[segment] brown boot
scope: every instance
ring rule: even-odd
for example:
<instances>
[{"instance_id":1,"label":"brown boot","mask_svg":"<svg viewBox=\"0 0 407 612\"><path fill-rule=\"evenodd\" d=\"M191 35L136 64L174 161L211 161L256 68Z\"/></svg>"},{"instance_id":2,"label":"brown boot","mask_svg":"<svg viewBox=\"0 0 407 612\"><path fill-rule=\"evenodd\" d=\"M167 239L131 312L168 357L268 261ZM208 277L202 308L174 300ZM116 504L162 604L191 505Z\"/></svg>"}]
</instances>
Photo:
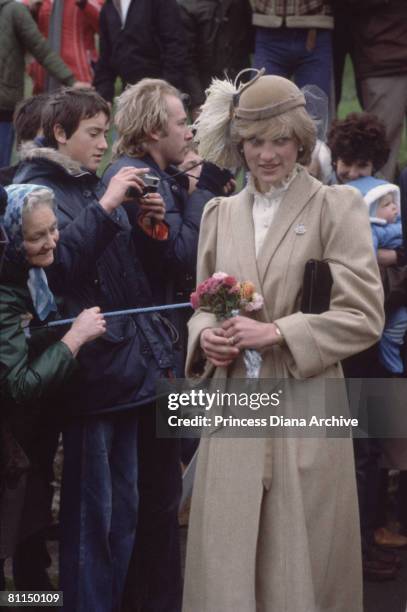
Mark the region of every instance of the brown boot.
<instances>
[{"instance_id":1,"label":"brown boot","mask_svg":"<svg viewBox=\"0 0 407 612\"><path fill-rule=\"evenodd\" d=\"M376 529L374 533L374 538L376 545L386 548L403 548L407 547L407 537L397 533L391 531L386 527L381 527L383 528Z\"/></svg>"}]
</instances>

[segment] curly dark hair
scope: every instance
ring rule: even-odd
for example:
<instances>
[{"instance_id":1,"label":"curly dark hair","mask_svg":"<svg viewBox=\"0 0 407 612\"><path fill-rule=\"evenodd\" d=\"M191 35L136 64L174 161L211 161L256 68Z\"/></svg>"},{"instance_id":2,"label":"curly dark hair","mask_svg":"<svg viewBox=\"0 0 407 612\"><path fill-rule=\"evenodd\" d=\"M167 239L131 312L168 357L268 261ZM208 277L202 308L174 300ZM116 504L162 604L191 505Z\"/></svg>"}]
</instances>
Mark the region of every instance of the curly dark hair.
<instances>
[{"instance_id":1,"label":"curly dark hair","mask_svg":"<svg viewBox=\"0 0 407 612\"><path fill-rule=\"evenodd\" d=\"M345 119L339 120L334 120L330 129L328 136L328 145L331 150L333 164L339 159L350 165L355 162L372 162L374 173L381 168L387 161L390 151L384 124L375 114L364 112L360 113L350 113Z\"/></svg>"}]
</instances>

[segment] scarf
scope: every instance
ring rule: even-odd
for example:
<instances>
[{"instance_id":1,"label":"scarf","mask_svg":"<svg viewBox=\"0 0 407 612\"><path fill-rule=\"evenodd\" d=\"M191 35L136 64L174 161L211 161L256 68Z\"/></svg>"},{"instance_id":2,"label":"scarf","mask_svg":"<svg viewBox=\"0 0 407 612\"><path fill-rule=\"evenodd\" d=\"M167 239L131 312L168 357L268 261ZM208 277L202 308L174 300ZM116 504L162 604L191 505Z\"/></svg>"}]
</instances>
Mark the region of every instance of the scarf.
<instances>
[{"instance_id":1,"label":"scarf","mask_svg":"<svg viewBox=\"0 0 407 612\"><path fill-rule=\"evenodd\" d=\"M6 248L5 255L5 259L18 265L27 267L28 263L26 258L22 225L22 219L24 206L27 200L27 195L39 189L45 189L41 186L35 185L21 184L23 185L11 185L6 188L8 199L6 210L4 216L4 226L9 241ZM45 320L51 312L56 312L57 308L54 297L48 286L47 278L43 268L33 267L29 267L27 285L36 313L41 321Z\"/></svg>"}]
</instances>

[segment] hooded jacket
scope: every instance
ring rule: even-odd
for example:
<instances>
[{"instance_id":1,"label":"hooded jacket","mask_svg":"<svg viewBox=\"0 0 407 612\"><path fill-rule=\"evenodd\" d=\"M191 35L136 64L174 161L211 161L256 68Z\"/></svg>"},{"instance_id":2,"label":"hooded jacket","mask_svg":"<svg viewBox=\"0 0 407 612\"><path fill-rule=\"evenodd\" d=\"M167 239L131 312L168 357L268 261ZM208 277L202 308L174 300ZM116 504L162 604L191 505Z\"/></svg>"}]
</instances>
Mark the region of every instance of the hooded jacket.
<instances>
[{"instance_id":1,"label":"hooded jacket","mask_svg":"<svg viewBox=\"0 0 407 612\"><path fill-rule=\"evenodd\" d=\"M154 255L159 266L161 258L156 254L166 251L166 241L155 241L136 228L131 228L125 211L120 207L108 215L98 202L105 189L103 184L94 173L88 171L54 149L37 147L31 143L22 150L22 160L14 182L39 184L53 189L58 207L57 214L60 232L54 263L47 271L50 289L63 299L64 305L61 312L63 317L74 317L84 308L100 306L103 311L120 310L153 305L153 301L141 260L149 260ZM107 412L128 408L151 401L156 395L156 379L166 376L173 367L172 339L167 320L154 313L134 316L120 316L107 319L107 331L102 337L84 346L78 356L79 372L67 401L70 411L74 413Z\"/></svg>"},{"instance_id":2,"label":"hooded jacket","mask_svg":"<svg viewBox=\"0 0 407 612\"><path fill-rule=\"evenodd\" d=\"M27 52L34 56L36 60L60 82L66 85L71 85L74 81L73 74L57 55L50 48L47 42L40 33L36 24L27 7L14 0L0 0L0 114L7 112L8 116L2 120L11 120L13 111L19 100L23 98L24 90L25 53Z\"/></svg>"},{"instance_id":3,"label":"hooded jacket","mask_svg":"<svg viewBox=\"0 0 407 612\"><path fill-rule=\"evenodd\" d=\"M392 194L400 216L400 190L398 186L387 181L370 176L349 182L348 185L354 187L362 194L364 201L368 208L372 231L373 243L376 253L379 248L396 250L402 246L402 228L400 218L394 223L388 223L383 219L376 216L377 207L380 199L386 195Z\"/></svg>"}]
</instances>

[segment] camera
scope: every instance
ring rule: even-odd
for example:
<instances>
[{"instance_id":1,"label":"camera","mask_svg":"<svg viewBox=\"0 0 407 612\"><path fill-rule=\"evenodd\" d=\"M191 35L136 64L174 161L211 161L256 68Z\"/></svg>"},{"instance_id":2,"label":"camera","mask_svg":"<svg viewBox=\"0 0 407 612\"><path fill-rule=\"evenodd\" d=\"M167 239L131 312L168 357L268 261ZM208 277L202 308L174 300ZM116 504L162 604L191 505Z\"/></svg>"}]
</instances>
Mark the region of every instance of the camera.
<instances>
[{"instance_id":1,"label":"camera","mask_svg":"<svg viewBox=\"0 0 407 612\"><path fill-rule=\"evenodd\" d=\"M157 193L159 184L160 180L161 179L155 176L147 174L143 176L143 180L145 184L142 191L142 195L144 196L149 193Z\"/></svg>"},{"instance_id":2,"label":"camera","mask_svg":"<svg viewBox=\"0 0 407 612\"><path fill-rule=\"evenodd\" d=\"M148 174L146 174L142 177L145 185L142 189L141 195L138 190L133 187L129 187L126 192L126 197L134 199L138 198L143 197L149 193L156 193L158 190L158 186L161 178Z\"/></svg>"}]
</instances>

